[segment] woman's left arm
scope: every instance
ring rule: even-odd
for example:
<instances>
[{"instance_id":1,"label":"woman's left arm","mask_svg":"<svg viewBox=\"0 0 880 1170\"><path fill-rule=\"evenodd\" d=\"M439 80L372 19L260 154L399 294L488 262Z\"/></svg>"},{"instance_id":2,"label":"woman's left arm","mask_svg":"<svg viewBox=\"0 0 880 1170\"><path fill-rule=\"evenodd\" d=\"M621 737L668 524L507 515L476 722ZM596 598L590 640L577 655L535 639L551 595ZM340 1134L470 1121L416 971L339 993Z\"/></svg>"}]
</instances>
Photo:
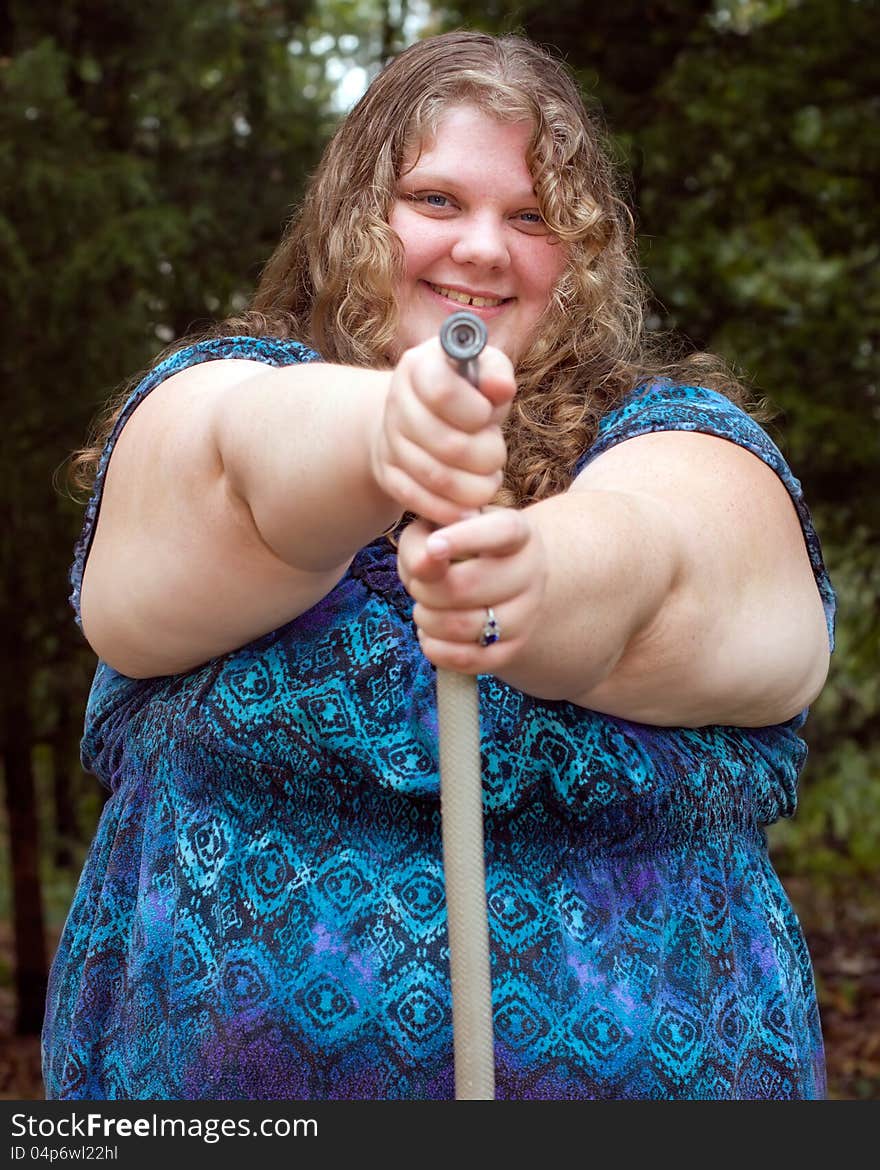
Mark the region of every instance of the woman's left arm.
<instances>
[{"instance_id":1,"label":"woman's left arm","mask_svg":"<svg viewBox=\"0 0 880 1170\"><path fill-rule=\"evenodd\" d=\"M436 665L470 673L490 673L539 698L568 700L588 708L636 721L665 726L768 725L794 716L819 694L828 672L829 642L823 608L796 511L787 490L773 470L748 451L727 440L694 432L656 432L624 441L592 461L565 492L522 510L494 509L433 533L419 522L403 533L399 561L402 580L415 600L414 616L423 650ZM489 605L501 624L501 640L485 648L476 643Z\"/></svg>"}]
</instances>

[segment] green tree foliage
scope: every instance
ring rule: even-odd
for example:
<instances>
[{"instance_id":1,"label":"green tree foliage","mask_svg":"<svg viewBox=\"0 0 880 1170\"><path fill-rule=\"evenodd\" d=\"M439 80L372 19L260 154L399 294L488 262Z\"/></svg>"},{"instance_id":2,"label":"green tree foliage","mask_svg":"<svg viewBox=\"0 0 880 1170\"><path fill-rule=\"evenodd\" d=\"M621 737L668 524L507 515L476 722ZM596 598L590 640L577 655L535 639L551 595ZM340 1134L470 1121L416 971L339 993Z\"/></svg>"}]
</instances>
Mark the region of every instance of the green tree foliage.
<instances>
[{"instance_id":1,"label":"green tree foliage","mask_svg":"<svg viewBox=\"0 0 880 1170\"><path fill-rule=\"evenodd\" d=\"M93 657L75 628L67 601L67 574L82 508L57 487L64 459L86 438L89 422L108 394L148 364L167 341L235 308L246 298L336 117L324 56L311 48L323 34L311 18L308 0L219 4L202 0L170 2L157 10L131 1L62 0L57 4L6 3L0 11L0 309L3 315L2 537L0 547L3 674L0 683L0 730L11 856L19 1032L36 1032L42 1018L46 957L41 908L33 766L35 744L52 745L57 785L65 783L64 753L75 749Z\"/></svg>"},{"instance_id":2,"label":"green tree foliage","mask_svg":"<svg viewBox=\"0 0 880 1170\"><path fill-rule=\"evenodd\" d=\"M880 43L880 4L875 0L613 0L504 3L462 4L445 14L446 23L523 33L560 51L604 110L630 184L641 240L643 265L655 295L654 326L679 331L697 347L723 353L778 413L768 428L804 484L839 599L837 646L829 681L806 726L811 756L803 780L810 793L795 821L779 828L774 842L787 866L876 872L880 861L880 687L878 683L880 496L876 489L878 464L880 301L876 61L871 47Z\"/></svg>"},{"instance_id":3,"label":"green tree foliage","mask_svg":"<svg viewBox=\"0 0 880 1170\"><path fill-rule=\"evenodd\" d=\"M12 1L0 7L0 304L5 326L2 350L3 442L0 626L4 669L0 687L3 764L13 852L20 1030L35 1030L41 1013L45 958L40 911L32 764L34 744L52 745L63 785L65 744L79 725L93 657L75 630L66 598L66 576L82 512L52 481L107 394L145 366L165 343L242 305L338 115L333 87L346 76L368 75L412 33L406 0L338 0L316 7L307 0L171 0L157 9L129 0ZM807 726L812 754L804 778L810 797L776 840L793 867L876 869L880 827L877 665L880 519L876 491L878 322L876 93L872 49L880 40L878 0L561 0L549 6L535 0L464 2L436 9L429 32L445 25L517 29L560 50L603 106L632 182L647 275L656 292L656 327L679 329L697 345L725 353L781 412L771 429L806 486L841 603L833 675Z\"/></svg>"},{"instance_id":4,"label":"green tree foliage","mask_svg":"<svg viewBox=\"0 0 880 1170\"><path fill-rule=\"evenodd\" d=\"M770 430L805 484L839 598L838 641L830 681L807 727L812 756L804 779L810 793L797 819L775 841L790 866L852 866L875 875L880 861L878 634L880 503L875 486L878 466L880 283L876 198L878 160L871 141L878 111L875 68L865 48L880 36L880 6L855 0L807 0L803 3L725 7L703 24L654 92L665 119L638 130L639 209L646 236L645 260L667 323L734 359L780 412Z\"/></svg>"}]
</instances>

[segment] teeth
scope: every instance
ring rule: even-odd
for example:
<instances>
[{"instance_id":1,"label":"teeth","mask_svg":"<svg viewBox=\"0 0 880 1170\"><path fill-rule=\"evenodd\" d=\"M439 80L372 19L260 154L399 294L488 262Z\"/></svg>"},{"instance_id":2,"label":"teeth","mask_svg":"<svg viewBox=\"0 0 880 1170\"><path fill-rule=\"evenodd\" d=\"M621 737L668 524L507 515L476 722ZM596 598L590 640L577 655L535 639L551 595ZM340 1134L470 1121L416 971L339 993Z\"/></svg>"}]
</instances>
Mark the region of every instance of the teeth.
<instances>
[{"instance_id":1,"label":"teeth","mask_svg":"<svg viewBox=\"0 0 880 1170\"><path fill-rule=\"evenodd\" d=\"M431 284L431 288L437 293L460 304L477 307L494 307L502 303L505 298L489 298L476 296L472 297L455 290Z\"/></svg>"}]
</instances>

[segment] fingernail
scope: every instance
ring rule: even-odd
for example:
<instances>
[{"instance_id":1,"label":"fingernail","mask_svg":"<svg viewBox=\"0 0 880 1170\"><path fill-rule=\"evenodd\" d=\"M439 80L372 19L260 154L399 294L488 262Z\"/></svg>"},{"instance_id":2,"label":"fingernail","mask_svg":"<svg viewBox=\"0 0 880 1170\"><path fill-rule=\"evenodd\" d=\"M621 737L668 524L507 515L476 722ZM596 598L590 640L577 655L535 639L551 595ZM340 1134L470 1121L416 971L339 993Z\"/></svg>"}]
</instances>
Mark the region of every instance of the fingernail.
<instances>
[{"instance_id":1,"label":"fingernail","mask_svg":"<svg viewBox=\"0 0 880 1170\"><path fill-rule=\"evenodd\" d=\"M448 556L450 550L450 546L448 540L439 534L435 533L427 537L426 544L427 551L433 556L442 557Z\"/></svg>"}]
</instances>

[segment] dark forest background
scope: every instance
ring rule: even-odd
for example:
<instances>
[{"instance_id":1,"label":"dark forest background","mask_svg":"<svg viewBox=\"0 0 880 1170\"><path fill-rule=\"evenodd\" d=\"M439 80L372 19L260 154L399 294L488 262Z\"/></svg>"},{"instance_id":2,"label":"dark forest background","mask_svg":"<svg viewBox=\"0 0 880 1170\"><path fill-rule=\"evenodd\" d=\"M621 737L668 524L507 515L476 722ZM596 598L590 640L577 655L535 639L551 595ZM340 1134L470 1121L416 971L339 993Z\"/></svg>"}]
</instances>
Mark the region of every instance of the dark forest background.
<instances>
[{"instance_id":1,"label":"dark forest background","mask_svg":"<svg viewBox=\"0 0 880 1170\"><path fill-rule=\"evenodd\" d=\"M0 310L2 317L0 728L0 1098L40 1098L39 1047L46 973L102 803L101 788L79 767L78 744L94 657L73 624L66 577L83 510L65 482L66 458L83 441L102 402L171 340L244 304L340 112L389 54L410 40L453 26L518 31L557 49L577 71L587 95L604 109L637 216L645 271L656 294L652 324L726 356L777 412L768 429L804 484L838 596L837 646L828 683L805 728L809 750L796 817L769 830L773 857L807 932L817 970L833 1098L880 1098L880 764L878 656L880 509L878 470L880 303L878 0L577 0L436 4L423 0L169 0L157 6L126 0L22 0L0 4Z\"/></svg>"}]
</instances>

